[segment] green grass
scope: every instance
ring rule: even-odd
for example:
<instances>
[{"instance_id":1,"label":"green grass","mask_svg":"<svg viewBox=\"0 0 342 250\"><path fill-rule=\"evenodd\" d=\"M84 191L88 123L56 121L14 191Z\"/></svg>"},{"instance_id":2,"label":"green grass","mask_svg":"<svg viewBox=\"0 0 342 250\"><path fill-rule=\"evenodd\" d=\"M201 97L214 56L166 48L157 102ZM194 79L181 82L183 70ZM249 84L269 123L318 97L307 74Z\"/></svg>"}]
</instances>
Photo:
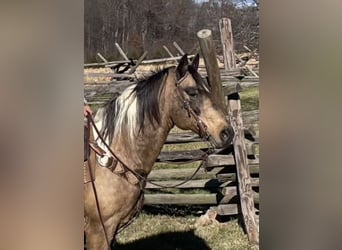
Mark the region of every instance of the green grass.
<instances>
[{"instance_id":1,"label":"green grass","mask_svg":"<svg viewBox=\"0 0 342 250\"><path fill-rule=\"evenodd\" d=\"M168 250L227 250L232 249L236 250L240 249L245 250L251 249L246 235L235 219L231 221L217 225L213 224L205 226L195 226L197 217L193 216L177 217L173 216L140 214L136 221L118 235L117 240L118 241L117 250L124 250L128 249L141 250L146 249L155 250L159 249Z\"/></svg>"},{"instance_id":2,"label":"green grass","mask_svg":"<svg viewBox=\"0 0 342 250\"><path fill-rule=\"evenodd\" d=\"M257 87L254 88L246 89L242 92L240 93L241 103L241 107L243 111L250 111L259 109L259 88Z\"/></svg>"}]
</instances>

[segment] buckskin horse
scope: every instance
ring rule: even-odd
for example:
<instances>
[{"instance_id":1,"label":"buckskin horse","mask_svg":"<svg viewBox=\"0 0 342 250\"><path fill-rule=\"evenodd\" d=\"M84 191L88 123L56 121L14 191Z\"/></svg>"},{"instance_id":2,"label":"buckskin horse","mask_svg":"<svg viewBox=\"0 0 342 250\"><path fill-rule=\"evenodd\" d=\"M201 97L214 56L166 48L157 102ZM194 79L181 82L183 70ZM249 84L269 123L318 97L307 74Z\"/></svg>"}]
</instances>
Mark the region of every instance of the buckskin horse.
<instances>
[{"instance_id":1,"label":"buckskin horse","mask_svg":"<svg viewBox=\"0 0 342 250\"><path fill-rule=\"evenodd\" d=\"M176 66L163 69L125 89L122 94L115 97L98 110L94 119L104 141L100 140L99 144L108 144L107 153L107 167L102 167L94 157L90 157L90 163L95 166L95 181L84 184L84 209L86 244L88 250L110 249L109 243L114 240L115 235L120 228L131 220L141 208L143 203L143 190L146 184L146 179L152 168L164 144L171 129L175 126L185 130L191 130L209 141L218 148L231 144L234 134L222 110L216 105L210 91L210 85L202 79L198 72L199 55L196 55L190 64L185 54ZM94 131L94 137L99 139L97 135Z\"/></svg>"}]
</instances>

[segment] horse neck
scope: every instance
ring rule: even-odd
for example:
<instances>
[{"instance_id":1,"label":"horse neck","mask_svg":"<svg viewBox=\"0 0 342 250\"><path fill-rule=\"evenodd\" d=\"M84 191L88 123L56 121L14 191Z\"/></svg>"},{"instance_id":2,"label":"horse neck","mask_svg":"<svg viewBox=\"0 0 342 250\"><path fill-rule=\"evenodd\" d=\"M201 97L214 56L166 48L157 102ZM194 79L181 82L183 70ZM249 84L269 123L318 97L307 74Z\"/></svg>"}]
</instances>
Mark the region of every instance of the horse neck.
<instances>
[{"instance_id":1,"label":"horse neck","mask_svg":"<svg viewBox=\"0 0 342 250\"><path fill-rule=\"evenodd\" d=\"M136 136L132 142L127 142L127 136L122 135L117 136L120 138L114 138L111 146L116 153L120 156L120 160L126 165L131 168L135 170L142 170L148 175L151 171L154 163L159 155L164 144L166 140L167 136L174 125L170 117L170 108L166 100L170 101L166 98L171 90L167 86L169 82L167 82L162 94L161 95L159 108L160 106L161 119L160 124L155 123L153 126L147 119L145 122L142 130L143 132ZM173 79L166 79L169 81Z\"/></svg>"}]
</instances>

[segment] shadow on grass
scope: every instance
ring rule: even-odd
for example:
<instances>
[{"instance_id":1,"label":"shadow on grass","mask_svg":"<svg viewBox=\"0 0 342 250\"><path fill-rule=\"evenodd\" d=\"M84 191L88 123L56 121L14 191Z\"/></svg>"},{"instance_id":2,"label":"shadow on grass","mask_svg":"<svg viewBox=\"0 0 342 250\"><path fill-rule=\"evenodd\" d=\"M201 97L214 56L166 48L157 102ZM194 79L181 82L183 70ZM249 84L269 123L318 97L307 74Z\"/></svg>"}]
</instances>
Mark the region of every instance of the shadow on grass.
<instances>
[{"instance_id":1,"label":"shadow on grass","mask_svg":"<svg viewBox=\"0 0 342 250\"><path fill-rule=\"evenodd\" d=\"M112 250L147 250L145 249L154 250L212 250L206 243L203 239L195 235L193 231L187 231L185 232L172 232L164 233L144 238L128 243L124 244L116 243Z\"/></svg>"}]
</instances>

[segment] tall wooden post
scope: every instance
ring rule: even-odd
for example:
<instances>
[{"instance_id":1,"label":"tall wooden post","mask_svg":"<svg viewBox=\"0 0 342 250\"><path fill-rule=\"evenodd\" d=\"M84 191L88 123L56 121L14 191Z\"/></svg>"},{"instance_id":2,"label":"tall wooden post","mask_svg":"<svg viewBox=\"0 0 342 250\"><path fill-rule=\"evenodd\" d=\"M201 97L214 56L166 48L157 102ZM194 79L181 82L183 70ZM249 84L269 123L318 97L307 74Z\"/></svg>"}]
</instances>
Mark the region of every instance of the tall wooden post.
<instances>
[{"instance_id":1,"label":"tall wooden post","mask_svg":"<svg viewBox=\"0 0 342 250\"><path fill-rule=\"evenodd\" d=\"M259 226L256 220L256 217L251 182L250 171L247 158L247 151L245 143L244 129L241 111L241 103L239 94L238 92L228 96L228 105L230 122L235 134L233 141L234 149L234 155L237 172L238 188L243 219L247 234L249 239L253 245L253 249L259 249ZM230 19L226 18L222 18L219 22L219 25L223 50L223 55L225 67L226 70L231 70L236 68L234 52L234 47L231 23Z\"/></svg>"},{"instance_id":2,"label":"tall wooden post","mask_svg":"<svg viewBox=\"0 0 342 250\"><path fill-rule=\"evenodd\" d=\"M231 22L229 18L223 18L219 20L219 26L223 51L223 56L224 60L225 70L229 70L237 68L236 67L234 52L233 34L232 31Z\"/></svg>"},{"instance_id":3,"label":"tall wooden post","mask_svg":"<svg viewBox=\"0 0 342 250\"><path fill-rule=\"evenodd\" d=\"M218 66L215 48L211 30L203 29L198 32L197 35L202 55L204 59L209 81L214 99L216 102L216 104L220 106L225 114L228 114L223 92L219 68Z\"/></svg>"},{"instance_id":4,"label":"tall wooden post","mask_svg":"<svg viewBox=\"0 0 342 250\"><path fill-rule=\"evenodd\" d=\"M234 155L237 171L237 177L241 208L244 222L249 240L253 243L253 249L259 249L259 226L256 220L255 211L251 181L250 172L248 164L247 155L247 151L246 146L244 140L245 139L244 132L243 122L241 112L241 107L240 98L238 93L235 93L228 96L229 110L229 116L231 125L234 130L235 135L233 140L234 150Z\"/></svg>"}]
</instances>

